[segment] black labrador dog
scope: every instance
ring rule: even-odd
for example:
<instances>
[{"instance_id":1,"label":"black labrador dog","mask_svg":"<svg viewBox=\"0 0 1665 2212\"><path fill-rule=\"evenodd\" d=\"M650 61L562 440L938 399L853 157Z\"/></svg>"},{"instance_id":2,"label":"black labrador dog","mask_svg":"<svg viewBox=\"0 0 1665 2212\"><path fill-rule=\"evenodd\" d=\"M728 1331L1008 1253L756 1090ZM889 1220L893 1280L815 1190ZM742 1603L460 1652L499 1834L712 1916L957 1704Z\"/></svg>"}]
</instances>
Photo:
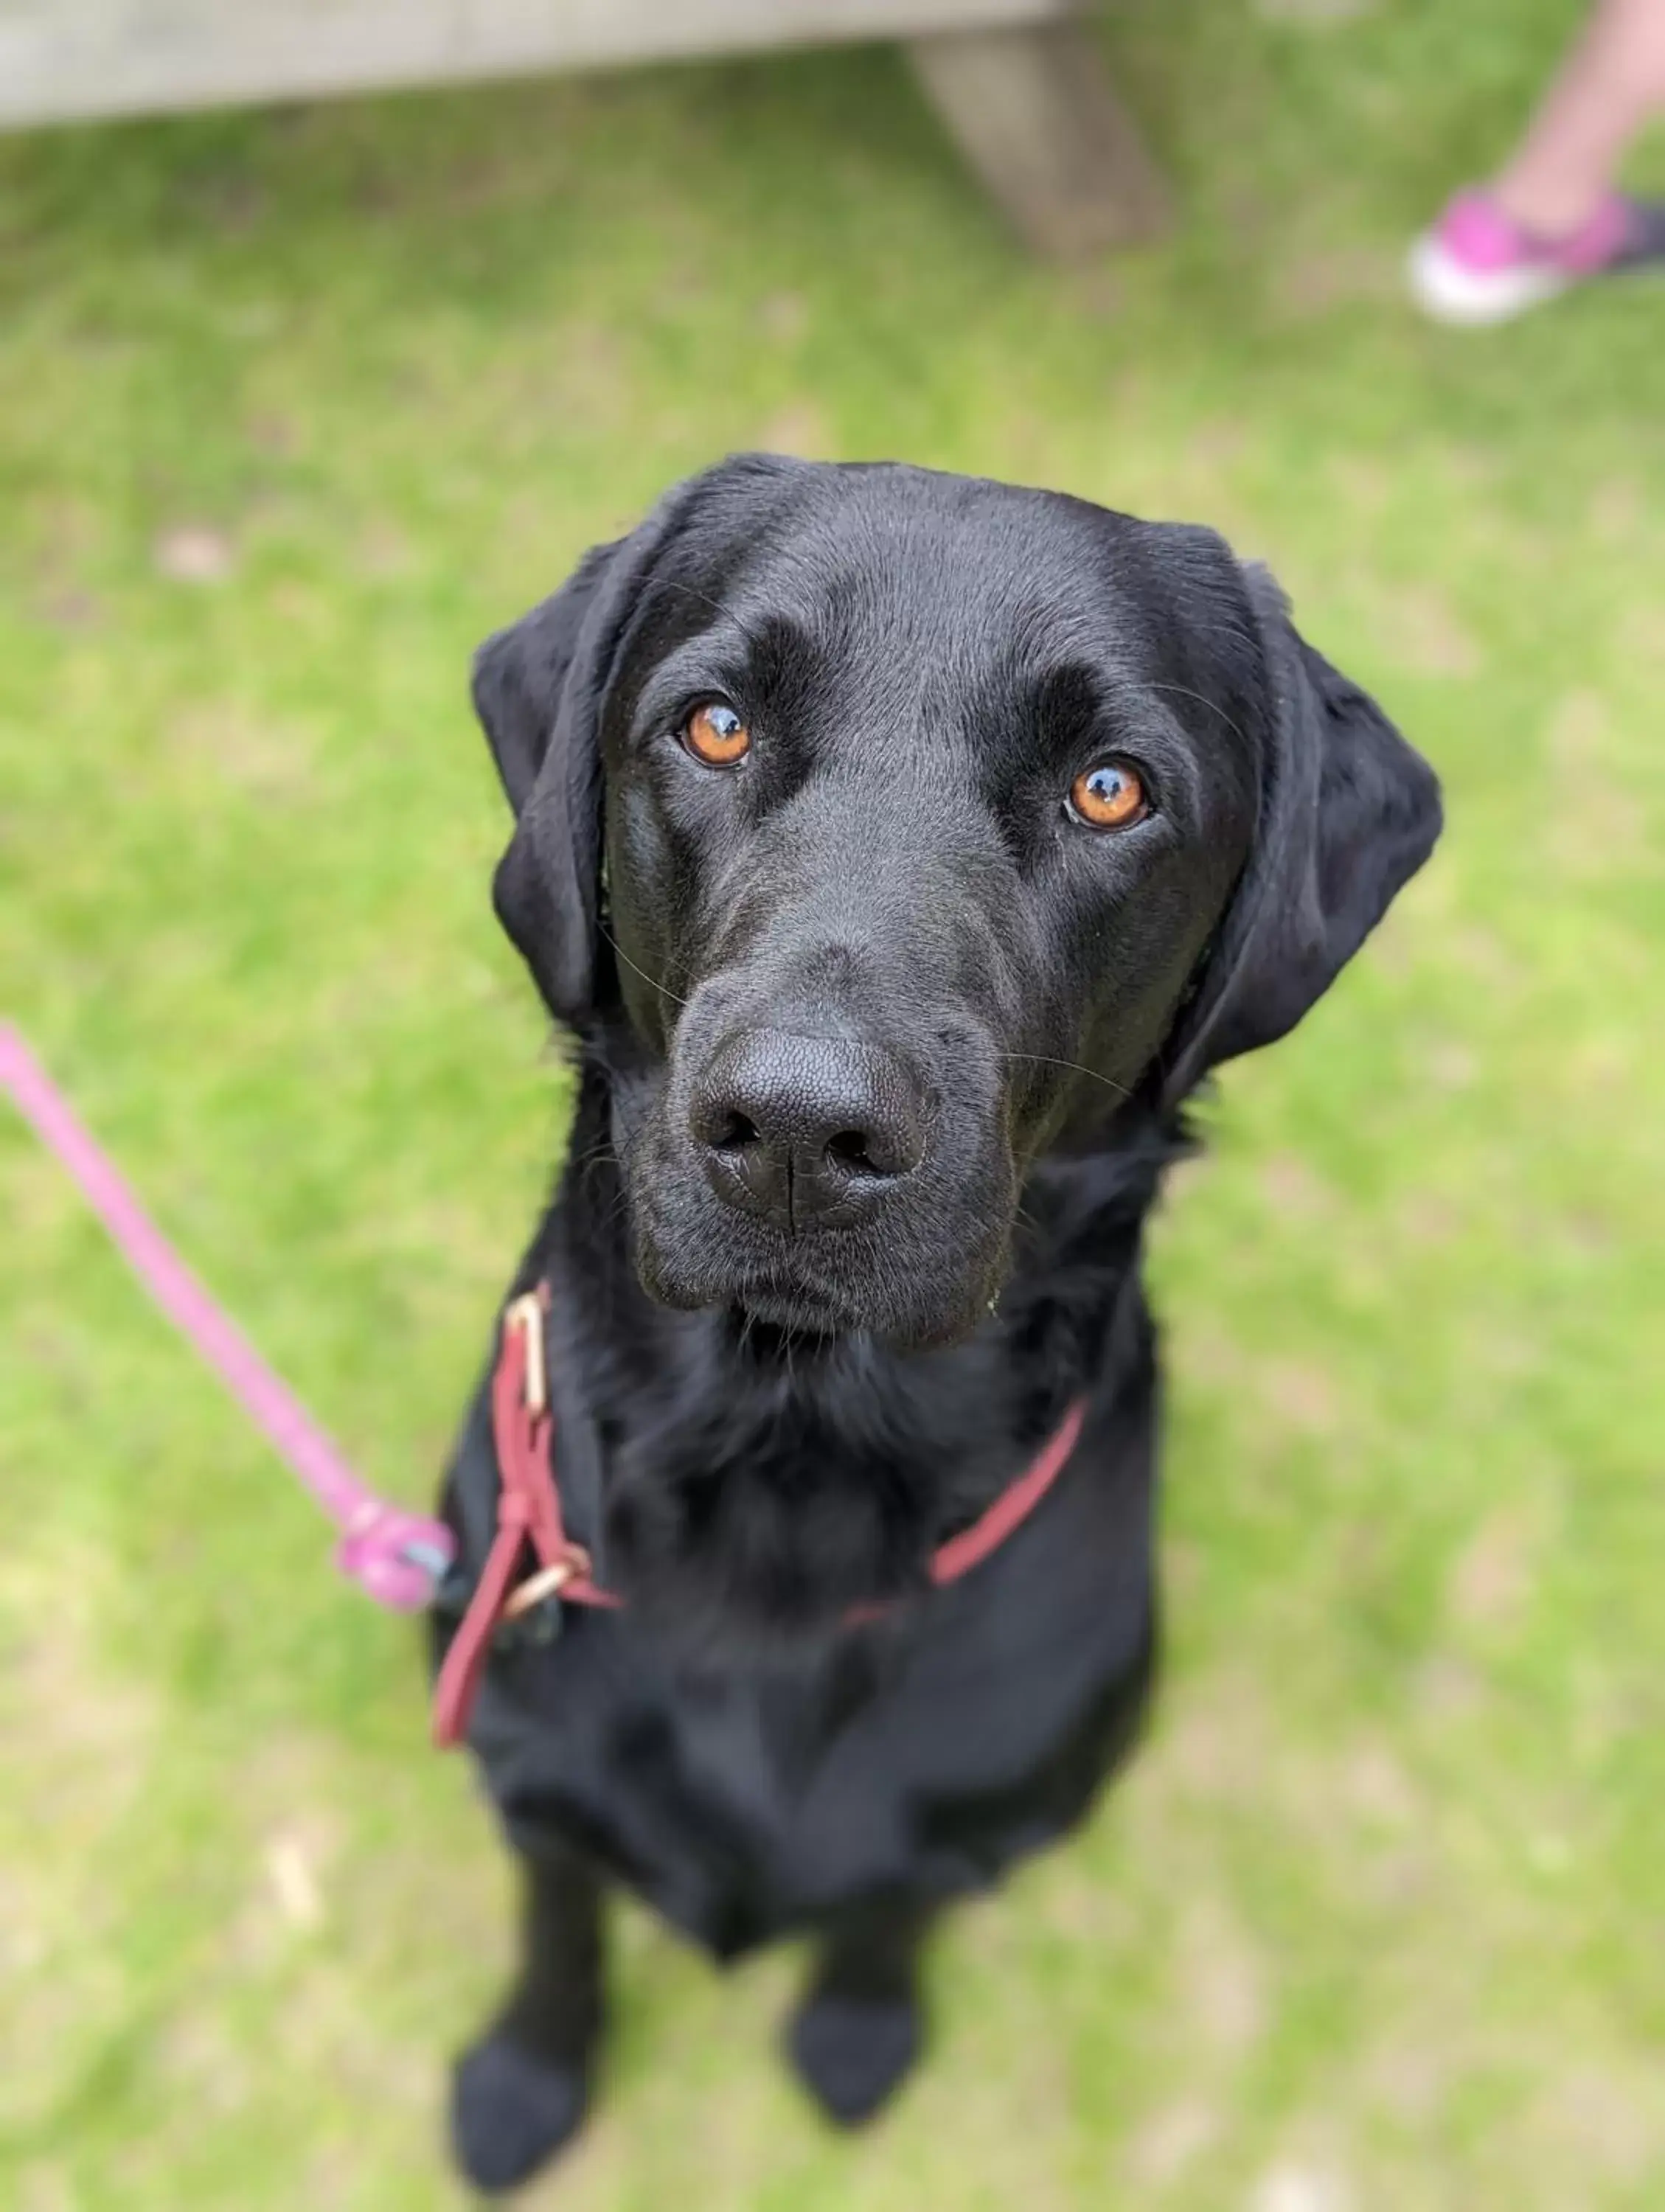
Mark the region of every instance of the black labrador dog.
<instances>
[{"instance_id":1,"label":"black labrador dog","mask_svg":"<svg viewBox=\"0 0 1665 2212\"><path fill-rule=\"evenodd\" d=\"M1062 495L892 465L834 466L743 456L690 480L477 657L473 692L517 824L495 881L496 912L580 1056L570 1157L512 1288L541 1285L556 1474L566 1522L622 1606L607 1612L546 1600L493 1644L468 1733L528 1887L522 1966L503 2011L456 2069L453 2128L460 2165L486 2189L519 2182L572 2133L584 2111L602 2024L604 1892L621 1881L720 1958L792 1930L818 1938L818 1966L789 2036L796 2070L829 2114L854 2123L878 2107L916 2055L920 1945L939 1909L1077 1822L1134 1732L1152 1674L1156 1357L1139 1274L1142 1230L1165 1164L1187 1148L1182 1104L1212 1066L1284 1034L1322 994L1431 848L1441 819L1436 779L1370 701L1295 633L1276 586L1206 529L1146 523ZM467 1419L445 1493L465 1598L493 1541L501 1480L485 1388ZM1051 1445L1066 1463L1033 1510L957 1579L933 1565Z\"/></svg>"}]
</instances>

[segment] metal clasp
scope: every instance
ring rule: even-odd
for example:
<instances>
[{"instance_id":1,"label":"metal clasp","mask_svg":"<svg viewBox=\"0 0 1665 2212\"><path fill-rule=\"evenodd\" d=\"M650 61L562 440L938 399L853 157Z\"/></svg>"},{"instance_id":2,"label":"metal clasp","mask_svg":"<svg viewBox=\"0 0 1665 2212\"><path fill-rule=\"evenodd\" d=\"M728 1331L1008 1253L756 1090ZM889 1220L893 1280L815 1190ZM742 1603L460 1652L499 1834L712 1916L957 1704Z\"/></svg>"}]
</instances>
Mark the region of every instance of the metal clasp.
<instances>
[{"instance_id":1,"label":"metal clasp","mask_svg":"<svg viewBox=\"0 0 1665 2212\"><path fill-rule=\"evenodd\" d=\"M528 1411L538 1417L549 1409L544 1334L544 1305L540 1295L534 1291L514 1298L505 1310L505 1326L522 1329L526 1345L525 1402Z\"/></svg>"}]
</instances>

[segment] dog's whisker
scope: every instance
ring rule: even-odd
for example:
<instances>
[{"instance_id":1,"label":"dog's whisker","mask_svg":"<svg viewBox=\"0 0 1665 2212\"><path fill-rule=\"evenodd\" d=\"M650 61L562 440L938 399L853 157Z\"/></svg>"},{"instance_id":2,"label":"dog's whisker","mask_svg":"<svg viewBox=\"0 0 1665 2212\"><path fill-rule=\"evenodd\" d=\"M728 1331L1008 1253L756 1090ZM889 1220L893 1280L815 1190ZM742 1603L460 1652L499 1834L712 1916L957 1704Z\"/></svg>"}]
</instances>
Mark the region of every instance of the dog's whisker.
<instances>
[{"instance_id":1,"label":"dog's whisker","mask_svg":"<svg viewBox=\"0 0 1665 2212\"><path fill-rule=\"evenodd\" d=\"M1006 1051L1000 1055L1005 1060L1030 1061L1054 1066L1088 1076L1129 1100L1135 1095L1130 1088L1080 1063L1053 1056L1020 1052Z\"/></svg>"},{"instance_id":2,"label":"dog's whisker","mask_svg":"<svg viewBox=\"0 0 1665 2212\"><path fill-rule=\"evenodd\" d=\"M649 975L623 951L614 935L603 922L598 921L598 929L611 947L617 957L639 977L671 1002L686 1008L689 1001Z\"/></svg>"}]
</instances>

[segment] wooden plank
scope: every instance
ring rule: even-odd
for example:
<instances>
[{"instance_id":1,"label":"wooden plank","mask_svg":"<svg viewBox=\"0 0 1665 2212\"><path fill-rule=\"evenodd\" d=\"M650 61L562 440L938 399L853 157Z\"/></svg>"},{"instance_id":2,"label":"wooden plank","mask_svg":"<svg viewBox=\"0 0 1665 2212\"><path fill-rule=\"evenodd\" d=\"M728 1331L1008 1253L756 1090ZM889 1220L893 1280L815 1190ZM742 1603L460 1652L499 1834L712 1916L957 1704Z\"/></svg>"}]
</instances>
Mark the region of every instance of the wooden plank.
<instances>
[{"instance_id":1,"label":"wooden plank","mask_svg":"<svg viewBox=\"0 0 1665 2212\"><path fill-rule=\"evenodd\" d=\"M969 25L1043 20L1058 13L1061 0L0 0L0 124L294 98L799 44L893 38Z\"/></svg>"},{"instance_id":2,"label":"wooden plank","mask_svg":"<svg viewBox=\"0 0 1665 2212\"><path fill-rule=\"evenodd\" d=\"M1111 86L1097 46L1082 24L1058 21L1035 25L963 31L915 40L909 49L924 88L963 155L1025 239L1040 252L1058 258L1076 258L1159 235L1170 220L1167 189Z\"/></svg>"}]
</instances>

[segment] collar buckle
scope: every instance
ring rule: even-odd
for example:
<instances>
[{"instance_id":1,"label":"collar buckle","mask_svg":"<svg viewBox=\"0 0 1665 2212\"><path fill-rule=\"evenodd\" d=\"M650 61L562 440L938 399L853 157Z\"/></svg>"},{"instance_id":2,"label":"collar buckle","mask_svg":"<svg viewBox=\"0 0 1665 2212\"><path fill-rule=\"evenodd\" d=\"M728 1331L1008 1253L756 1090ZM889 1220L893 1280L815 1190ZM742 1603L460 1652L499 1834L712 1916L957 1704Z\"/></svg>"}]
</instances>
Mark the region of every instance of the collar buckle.
<instances>
[{"instance_id":1,"label":"collar buckle","mask_svg":"<svg viewBox=\"0 0 1665 2212\"><path fill-rule=\"evenodd\" d=\"M545 1299L539 1291L532 1291L512 1300L504 1313L505 1329L520 1329L524 1339L526 1364L523 1395L526 1408L536 1418L546 1413L549 1405L544 1329Z\"/></svg>"}]
</instances>

